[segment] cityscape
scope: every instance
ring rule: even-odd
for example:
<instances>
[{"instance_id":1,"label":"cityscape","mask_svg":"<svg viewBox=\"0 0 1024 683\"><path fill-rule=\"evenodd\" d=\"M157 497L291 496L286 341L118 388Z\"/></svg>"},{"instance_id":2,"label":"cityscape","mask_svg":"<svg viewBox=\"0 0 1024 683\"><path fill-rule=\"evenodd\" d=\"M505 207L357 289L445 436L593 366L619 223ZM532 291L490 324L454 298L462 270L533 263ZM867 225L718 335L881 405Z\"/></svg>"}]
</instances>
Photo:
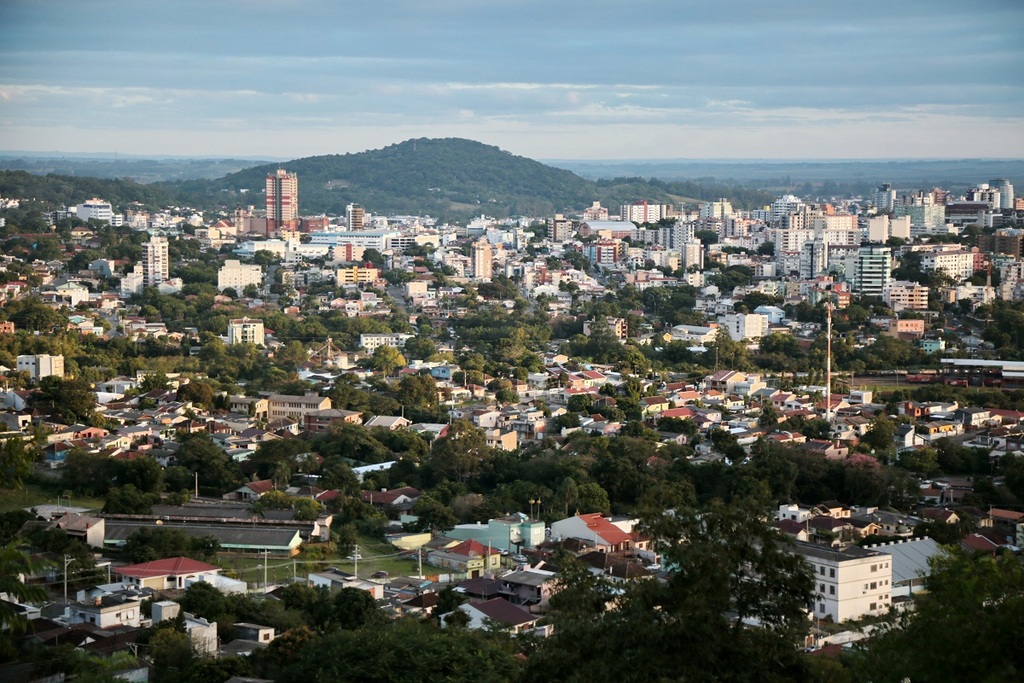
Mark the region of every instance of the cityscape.
<instances>
[{"instance_id":1,"label":"cityscape","mask_svg":"<svg viewBox=\"0 0 1024 683\"><path fill-rule=\"evenodd\" d=\"M267 170L259 204L222 208L115 204L99 196L57 206L3 192L3 347L5 539L24 585L7 590L9 671L31 681L36 671L100 671L181 680L348 675L363 681L367 658L340 651L332 664L296 653L302 638L344 650L350 631L384 639L390 657L412 646L448 651L443 666L490 666L494 680L532 680L584 666L569 638L619 638L618 630L682 629L689 619L711 619L741 647L759 653L763 631L785 647L789 674L720 652L682 658L652 650L651 670L685 672L710 663L788 680L885 674L897 649L918 647L920 624L947 611L932 572L989 571L1014 623L1024 526L1024 346L1024 201L1005 177L972 184L962 192L877 185L866 196L781 196L747 209L729 199L590 203L561 214L449 221L424 215L387 215L351 202L342 215L304 213L301 177L285 165ZM649 623L650 609L674 610L678 624ZM896 670L928 671L934 660L899 660ZM76 644L75 654L45 656L59 642ZM717 594L708 605L691 592Z\"/></svg>"},{"instance_id":2,"label":"cityscape","mask_svg":"<svg viewBox=\"0 0 1024 683\"><path fill-rule=\"evenodd\" d=\"M0 14L0 681L7 683L464 683L744 682L757 683L1015 683L1024 679L1024 8L1018 1L717 2L336 2L3 0Z\"/></svg>"}]
</instances>

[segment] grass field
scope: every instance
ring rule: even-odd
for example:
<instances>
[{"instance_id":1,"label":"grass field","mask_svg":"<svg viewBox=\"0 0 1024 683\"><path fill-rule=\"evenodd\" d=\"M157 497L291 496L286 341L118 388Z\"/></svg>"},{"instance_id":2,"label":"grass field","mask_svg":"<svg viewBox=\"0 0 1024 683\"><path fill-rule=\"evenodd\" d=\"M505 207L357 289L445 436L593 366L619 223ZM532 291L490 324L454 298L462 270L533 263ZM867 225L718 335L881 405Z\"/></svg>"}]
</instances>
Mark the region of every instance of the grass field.
<instances>
[{"instance_id":1,"label":"grass field","mask_svg":"<svg viewBox=\"0 0 1024 683\"><path fill-rule=\"evenodd\" d=\"M65 492L59 487L44 487L37 484L26 484L20 489L0 489L0 512L7 512L41 504L57 504L57 498ZM93 510L101 510L104 504L104 499L71 496L69 503L67 496L61 499L62 504L74 507L83 507Z\"/></svg>"},{"instance_id":2,"label":"grass field","mask_svg":"<svg viewBox=\"0 0 1024 683\"><path fill-rule=\"evenodd\" d=\"M362 536L359 543L358 577L368 579L374 572L387 571L389 576L416 575L419 570L415 555L410 558L386 542ZM330 567L356 574L356 562L338 554L334 554L322 559L310 559L310 555L301 553L293 558L268 557L266 561L266 574L269 584L290 582L294 576L303 577L310 573ZM255 555L221 555L220 562L226 572L239 579L246 581L253 587L264 584L264 557ZM423 563L424 575L439 574L444 570Z\"/></svg>"}]
</instances>

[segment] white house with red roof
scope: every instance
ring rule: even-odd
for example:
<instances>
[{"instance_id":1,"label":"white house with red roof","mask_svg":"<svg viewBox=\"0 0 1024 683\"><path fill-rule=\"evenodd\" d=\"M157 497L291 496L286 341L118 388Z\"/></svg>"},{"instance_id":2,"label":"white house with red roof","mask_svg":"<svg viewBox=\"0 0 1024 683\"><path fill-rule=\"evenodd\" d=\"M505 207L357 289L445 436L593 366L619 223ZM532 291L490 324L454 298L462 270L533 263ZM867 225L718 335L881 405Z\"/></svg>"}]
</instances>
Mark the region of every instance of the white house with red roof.
<instances>
[{"instance_id":1,"label":"white house with red roof","mask_svg":"<svg viewBox=\"0 0 1024 683\"><path fill-rule=\"evenodd\" d=\"M110 571L124 582L155 590L185 589L187 579L201 579L201 577L216 577L223 570L219 567L185 557L176 557L114 568Z\"/></svg>"},{"instance_id":2,"label":"white house with red roof","mask_svg":"<svg viewBox=\"0 0 1024 683\"><path fill-rule=\"evenodd\" d=\"M469 578L475 578L481 576L485 573L499 569L501 556L499 548L486 546L474 540L467 540L453 546L434 550L429 553L428 560L431 564L467 574Z\"/></svg>"},{"instance_id":3,"label":"white house with red roof","mask_svg":"<svg viewBox=\"0 0 1024 683\"><path fill-rule=\"evenodd\" d=\"M633 535L599 513L577 515L555 522L551 525L552 537L556 539L576 538L594 543L596 548L604 552L616 552L625 550L632 546Z\"/></svg>"},{"instance_id":4,"label":"white house with red roof","mask_svg":"<svg viewBox=\"0 0 1024 683\"><path fill-rule=\"evenodd\" d=\"M248 482L234 491L223 496L226 499L249 501L254 501L269 491L274 489L274 482L268 479Z\"/></svg>"}]
</instances>

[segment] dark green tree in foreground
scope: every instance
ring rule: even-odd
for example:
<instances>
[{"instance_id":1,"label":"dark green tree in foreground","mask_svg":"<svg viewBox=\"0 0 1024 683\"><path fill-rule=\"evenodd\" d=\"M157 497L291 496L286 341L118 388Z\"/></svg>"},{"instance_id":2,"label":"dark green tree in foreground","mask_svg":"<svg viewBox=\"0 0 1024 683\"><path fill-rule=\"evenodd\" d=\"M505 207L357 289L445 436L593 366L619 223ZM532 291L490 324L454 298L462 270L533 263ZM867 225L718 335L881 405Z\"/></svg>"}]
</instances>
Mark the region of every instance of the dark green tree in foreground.
<instances>
[{"instance_id":1,"label":"dark green tree in foreground","mask_svg":"<svg viewBox=\"0 0 1024 683\"><path fill-rule=\"evenodd\" d=\"M883 683L910 680L916 683L955 681L973 681L992 683L1024 680L1024 565L1019 558L1009 554L995 557L951 551L933 558L926 592L917 597L914 611L891 617L876 636L867 641L856 655L853 664L855 679Z\"/></svg>"},{"instance_id":2,"label":"dark green tree in foreground","mask_svg":"<svg viewBox=\"0 0 1024 683\"><path fill-rule=\"evenodd\" d=\"M806 610L813 586L808 566L787 547L787 541L762 521L767 510L759 505L737 502L727 506L716 501L706 510L684 509L650 518L648 528L663 550L663 562L677 570L665 584L649 580L633 584L615 602L617 609L601 609L604 602L591 599L582 578L577 586L567 586L574 604L558 606L571 617L562 620L554 633L528 661L525 672L525 681L585 681L598 680L688 681L692 680L765 681L806 680L809 675L797 645L807 626ZM750 627L744 622L759 622L761 627Z\"/></svg>"}]
</instances>

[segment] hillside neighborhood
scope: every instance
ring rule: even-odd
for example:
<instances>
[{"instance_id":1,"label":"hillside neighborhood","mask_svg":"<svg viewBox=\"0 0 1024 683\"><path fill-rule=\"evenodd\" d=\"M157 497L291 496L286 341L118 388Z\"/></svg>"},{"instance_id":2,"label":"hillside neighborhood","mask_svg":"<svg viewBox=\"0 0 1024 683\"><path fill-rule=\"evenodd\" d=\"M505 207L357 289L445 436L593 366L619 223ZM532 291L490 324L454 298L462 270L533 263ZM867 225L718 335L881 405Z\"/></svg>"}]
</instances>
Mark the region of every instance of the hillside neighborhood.
<instances>
[{"instance_id":1,"label":"hillside neighborhood","mask_svg":"<svg viewBox=\"0 0 1024 683\"><path fill-rule=\"evenodd\" d=\"M27 195L0 198L0 343L4 580L0 585L3 681L50 681L92 670L133 681L311 680L314 657L345 663L348 680L376 680L350 663L362 647L380 668L443 650L447 666L486 671L485 680L549 680L586 662L588 653L563 655L575 640L645 640L694 638L698 621L760 661L760 633L778 633L790 647L777 656L815 680L860 680L878 664L854 655L919 644L913 614L932 615L957 574L990 571L1007 582L1006 596L964 592L995 624L1021 602L1024 493L1024 202L1004 178L956 191L879 186L871 196L778 196L770 205L742 208L728 200L579 206L574 213L448 222L427 216L379 215L352 203L344 215L301 215L297 176L284 168L268 174L257 205L229 209L128 205L83 195L68 205L44 206ZM394 624L370 645L350 634ZM666 614L664 624L635 626L652 613Z\"/></svg>"}]
</instances>

